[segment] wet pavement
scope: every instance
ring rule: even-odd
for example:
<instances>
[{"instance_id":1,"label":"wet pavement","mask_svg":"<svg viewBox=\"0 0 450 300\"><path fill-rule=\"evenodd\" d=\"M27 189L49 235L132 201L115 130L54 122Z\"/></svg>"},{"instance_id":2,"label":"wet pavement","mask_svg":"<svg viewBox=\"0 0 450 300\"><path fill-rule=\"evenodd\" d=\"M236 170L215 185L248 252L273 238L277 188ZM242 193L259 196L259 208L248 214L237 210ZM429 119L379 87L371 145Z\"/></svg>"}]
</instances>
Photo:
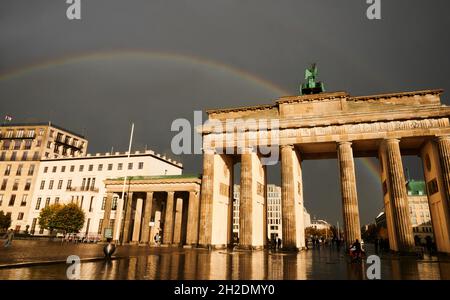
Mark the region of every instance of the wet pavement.
<instances>
[{"instance_id":1,"label":"wet pavement","mask_svg":"<svg viewBox=\"0 0 450 300\"><path fill-rule=\"evenodd\" d=\"M297 253L287 253L272 251L243 251L219 250L209 251L205 249L159 248L132 246L118 247L117 256L122 257L108 262L102 260L82 262L80 266L80 279L174 279L183 280L198 279L239 280L254 279L265 280L296 279L366 279L366 271L370 264L366 263L351 263L343 252L330 247L323 247ZM90 244L63 244L52 242L24 241L16 241L11 249L0 249L0 265L16 262L60 260L65 260L68 255L76 254L82 258L102 257L102 245ZM381 279L450 279L450 259L446 257L426 256L422 259L411 257L400 257L381 253ZM0 268L0 279L67 279L66 271L70 265L62 263L24 267ZM367 245L366 250L368 255L372 254L371 247Z\"/></svg>"}]
</instances>

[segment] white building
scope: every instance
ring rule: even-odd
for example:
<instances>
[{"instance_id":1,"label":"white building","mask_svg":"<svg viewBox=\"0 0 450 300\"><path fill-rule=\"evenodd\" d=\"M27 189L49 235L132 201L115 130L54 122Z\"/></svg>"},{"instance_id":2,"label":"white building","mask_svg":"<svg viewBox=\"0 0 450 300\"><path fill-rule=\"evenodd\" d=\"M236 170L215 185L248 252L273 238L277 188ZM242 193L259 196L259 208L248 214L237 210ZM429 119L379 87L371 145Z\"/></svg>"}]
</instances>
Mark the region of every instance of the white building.
<instances>
[{"instance_id":1,"label":"white building","mask_svg":"<svg viewBox=\"0 0 450 300\"><path fill-rule=\"evenodd\" d=\"M327 229L327 230L331 228L331 223L330 225L327 221L319 219L313 219L309 227L312 227L318 230L320 230Z\"/></svg>"},{"instance_id":2,"label":"white building","mask_svg":"<svg viewBox=\"0 0 450 300\"><path fill-rule=\"evenodd\" d=\"M121 152L89 155L82 157L77 157L50 159L41 160L38 172L29 214L28 223L30 227L30 233L40 235L49 233L38 226L39 213L42 208L51 204L75 202L85 211L85 223L80 233L91 236L95 236L101 232L101 225L104 213L104 207L106 195L104 183L104 179L132 176L182 175L182 164L148 150L144 152L135 151L128 159L127 153ZM116 209L118 199L113 200L113 211ZM112 219L116 218L113 212Z\"/></svg>"},{"instance_id":3,"label":"white building","mask_svg":"<svg viewBox=\"0 0 450 300\"><path fill-rule=\"evenodd\" d=\"M278 237L282 239L282 228L281 195L281 187L273 184L267 184L267 234L269 239L274 239L272 238ZM240 189L240 185L234 185L233 191L234 195L233 206L233 234L238 237L239 231L239 209ZM310 215L304 207L304 224L305 228L311 225L311 221Z\"/></svg>"}]
</instances>

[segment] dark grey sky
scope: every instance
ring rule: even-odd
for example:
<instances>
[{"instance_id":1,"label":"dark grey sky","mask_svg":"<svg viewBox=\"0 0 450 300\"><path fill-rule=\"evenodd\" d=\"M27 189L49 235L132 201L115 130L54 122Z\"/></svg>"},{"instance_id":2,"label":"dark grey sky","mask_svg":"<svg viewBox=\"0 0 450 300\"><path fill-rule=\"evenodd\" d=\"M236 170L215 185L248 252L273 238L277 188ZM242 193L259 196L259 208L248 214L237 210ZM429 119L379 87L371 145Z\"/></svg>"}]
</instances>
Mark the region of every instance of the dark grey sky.
<instances>
[{"instance_id":1,"label":"dark grey sky","mask_svg":"<svg viewBox=\"0 0 450 300\"><path fill-rule=\"evenodd\" d=\"M356 95L434 88L450 89L450 62L447 57L449 51L450 3L444 0L416 1L406 0L382 1L382 20L370 21L365 18L366 5L364 0L312 0L308 1L292 0L221 0L161 1L140 0L82 0L82 21L66 20L66 5L64 0L1 0L0 5L0 114L12 114L15 121L52 121L62 126L87 134L90 152L106 152L113 146L117 150L124 150L127 144L130 121L136 122L136 147L148 147L170 155L170 125L173 119L180 117L192 119L193 110L197 109L270 103L283 94L296 94L306 66L312 62L319 63L320 79L325 81L327 91L344 90ZM337 161L306 161L304 165L305 202L312 215L335 222L341 219ZM358 158L356 162L362 223L371 222L382 206L380 184ZM186 172L201 172L201 156L184 156L179 159L184 163ZM422 176L417 158L405 158L405 165L412 169L412 176ZM278 168L271 168L269 177L276 182ZM446 92L442 99L448 103Z\"/></svg>"}]
</instances>

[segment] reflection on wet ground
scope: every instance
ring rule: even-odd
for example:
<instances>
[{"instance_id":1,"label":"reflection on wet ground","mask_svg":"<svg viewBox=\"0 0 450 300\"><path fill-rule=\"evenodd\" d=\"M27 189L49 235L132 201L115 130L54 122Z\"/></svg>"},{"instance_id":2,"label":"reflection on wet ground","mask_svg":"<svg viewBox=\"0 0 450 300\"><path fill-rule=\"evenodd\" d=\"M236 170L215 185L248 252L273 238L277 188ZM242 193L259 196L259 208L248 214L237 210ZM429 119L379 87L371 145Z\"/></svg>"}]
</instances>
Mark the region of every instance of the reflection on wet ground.
<instances>
[{"instance_id":1,"label":"reflection on wet ground","mask_svg":"<svg viewBox=\"0 0 450 300\"><path fill-rule=\"evenodd\" d=\"M200 249L160 248L151 248L147 253L111 261L81 262L80 279L172 279L183 280L198 279L202 280L209 279L229 280L248 279L264 280L297 279L366 279L367 263L349 263L347 258L342 252L335 249L327 248L314 249L297 253L286 253L267 251L239 251L221 250L211 251ZM413 257L397 257L385 254L381 259L381 279L450 279L450 261L428 256L420 260ZM68 265L62 264L5 269L0 269L0 279L67 279L66 272Z\"/></svg>"}]
</instances>

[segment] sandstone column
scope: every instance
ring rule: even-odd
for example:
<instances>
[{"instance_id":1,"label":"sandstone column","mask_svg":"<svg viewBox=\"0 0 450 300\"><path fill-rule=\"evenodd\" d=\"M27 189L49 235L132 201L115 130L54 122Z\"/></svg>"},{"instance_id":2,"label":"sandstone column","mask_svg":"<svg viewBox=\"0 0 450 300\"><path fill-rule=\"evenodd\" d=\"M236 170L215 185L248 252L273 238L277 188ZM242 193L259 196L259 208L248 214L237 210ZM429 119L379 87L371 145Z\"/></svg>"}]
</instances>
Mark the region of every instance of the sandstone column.
<instances>
[{"instance_id":1,"label":"sandstone column","mask_svg":"<svg viewBox=\"0 0 450 300\"><path fill-rule=\"evenodd\" d=\"M204 246L211 245L212 221L212 209L213 195L214 173L214 150L210 149L205 149L203 155L203 170L201 191L200 212L199 237L199 244Z\"/></svg>"},{"instance_id":2,"label":"sandstone column","mask_svg":"<svg viewBox=\"0 0 450 300\"><path fill-rule=\"evenodd\" d=\"M133 193L127 193L126 198L125 216L124 221L123 237L122 238L123 243L128 243L130 239L129 240L130 233L131 217L132 209Z\"/></svg>"},{"instance_id":3,"label":"sandstone column","mask_svg":"<svg viewBox=\"0 0 450 300\"><path fill-rule=\"evenodd\" d=\"M400 148L398 139L389 139L385 141L387 163L386 163L388 168L387 173L389 180L393 216L398 246L398 251L403 252L411 252L414 248L414 242L411 223L409 213L408 199L406 185L406 181L404 176Z\"/></svg>"},{"instance_id":4,"label":"sandstone column","mask_svg":"<svg viewBox=\"0 0 450 300\"><path fill-rule=\"evenodd\" d=\"M342 201L343 214L345 238L347 246L351 245L357 239L361 242L360 222L357 195L355 171L352 147L351 146L351 142L338 142L338 157L340 173L340 178Z\"/></svg>"},{"instance_id":5,"label":"sandstone column","mask_svg":"<svg viewBox=\"0 0 450 300\"><path fill-rule=\"evenodd\" d=\"M240 200L239 213L239 245L244 248L251 247L252 243L252 217L251 219L252 211L252 154L250 149L246 149L241 156Z\"/></svg>"},{"instance_id":6,"label":"sandstone column","mask_svg":"<svg viewBox=\"0 0 450 300\"><path fill-rule=\"evenodd\" d=\"M294 150L292 145L281 145L281 196L282 230L282 237L283 249L295 250L296 246L296 225L294 203L294 182L293 163L292 154Z\"/></svg>"},{"instance_id":7,"label":"sandstone column","mask_svg":"<svg viewBox=\"0 0 450 300\"><path fill-rule=\"evenodd\" d=\"M136 206L135 213L133 230L132 241L138 243L139 241L140 236L141 232L141 220L143 212L142 210L143 208L143 200L142 198L138 198L136 201Z\"/></svg>"},{"instance_id":8,"label":"sandstone column","mask_svg":"<svg viewBox=\"0 0 450 300\"><path fill-rule=\"evenodd\" d=\"M282 248L288 250L298 250L305 247L304 219L303 216L303 195L301 161L299 153L295 149L293 145L281 145L281 206L282 220L281 224L282 230Z\"/></svg>"},{"instance_id":9,"label":"sandstone column","mask_svg":"<svg viewBox=\"0 0 450 300\"><path fill-rule=\"evenodd\" d=\"M111 211L112 207L112 203L113 193L107 193L105 205L103 222L102 225L101 233L104 241L106 241L105 234L105 229L109 228L110 218ZM116 226L119 226L117 223Z\"/></svg>"},{"instance_id":10,"label":"sandstone column","mask_svg":"<svg viewBox=\"0 0 450 300\"><path fill-rule=\"evenodd\" d=\"M450 202L450 136L442 136L437 138L437 142L441 169L443 183L447 202L447 210Z\"/></svg>"},{"instance_id":11,"label":"sandstone column","mask_svg":"<svg viewBox=\"0 0 450 300\"><path fill-rule=\"evenodd\" d=\"M150 229L149 225L151 218L152 208L153 196L153 192L147 192L146 197L144 211L143 215L143 220L141 226L141 243L149 243L150 233Z\"/></svg>"},{"instance_id":12,"label":"sandstone column","mask_svg":"<svg viewBox=\"0 0 450 300\"><path fill-rule=\"evenodd\" d=\"M196 245L198 240L198 235L199 213L199 206L198 193L194 191L189 192L188 209L188 216L187 231L186 244L189 245Z\"/></svg>"},{"instance_id":13,"label":"sandstone column","mask_svg":"<svg viewBox=\"0 0 450 300\"><path fill-rule=\"evenodd\" d=\"M163 243L166 244L171 244L173 240L173 236L174 216L174 192L167 192L167 198L165 216L163 234Z\"/></svg>"},{"instance_id":14,"label":"sandstone column","mask_svg":"<svg viewBox=\"0 0 450 300\"><path fill-rule=\"evenodd\" d=\"M181 233L182 225L183 205L183 199L181 198L177 198L175 204L175 211L174 224L173 243L178 245L181 244Z\"/></svg>"}]
</instances>

